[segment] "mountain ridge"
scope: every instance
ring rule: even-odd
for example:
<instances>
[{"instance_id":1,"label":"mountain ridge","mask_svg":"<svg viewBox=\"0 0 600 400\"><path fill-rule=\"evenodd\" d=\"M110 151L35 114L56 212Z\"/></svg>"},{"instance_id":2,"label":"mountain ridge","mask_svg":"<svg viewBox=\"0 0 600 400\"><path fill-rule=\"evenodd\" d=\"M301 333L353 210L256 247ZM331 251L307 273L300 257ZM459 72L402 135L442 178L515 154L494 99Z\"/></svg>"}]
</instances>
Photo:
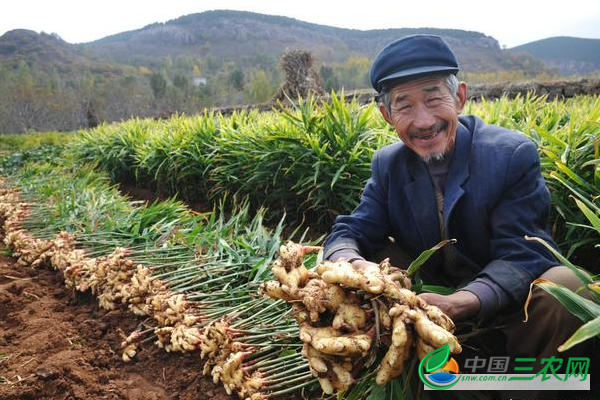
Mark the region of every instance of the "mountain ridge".
<instances>
[{"instance_id":1,"label":"mountain ridge","mask_svg":"<svg viewBox=\"0 0 600 400\"><path fill-rule=\"evenodd\" d=\"M56 69L59 74L72 74L84 70L94 73L105 75L120 75L127 67L103 60L97 55L88 51L83 47L66 42L56 34L38 33L34 31L25 29L15 29L7 32L0 37L0 64L17 69L22 62L28 65L36 64L39 68L47 70Z\"/></svg>"},{"instance_id":2,"label":"mountain ridge","mask_svg":"<svg viewBox=\"0 0 600 400\"><path fill-rule=\"evenodd\" d=\"M347 29L315 24L288 17L276 16L240 11L216 10L182 16L162 23L149 24L142 28L115 34L84 44L102 54L112 57L116 62L139 64L143 58L153 54L160 56L172 55L176 52L204 56L209 54L229 60L258 53L270 55L280 55L287 47L296 47L308 49L322 62L341 62L353 54L371 58L386 44L404 35L425 32L439 34L447 39L468 66L467 69L481 69L483 65L498 65L499 61L498 57L483 57L474 55L479 51L487 49L497 52L502 51L496 39L478 32L453 29L427 28L408 28L367 30Z\"/></svg>"},{"instance_id":3,"label":"mountain ridge","mask_svg":"<svg viewBox=\"0 0 600 400\"><path fill-rule=\"evenodd\" d=\"M514 53L525 52L546 62L549 66L557 68L561 74L567 75L581 73L588 73L600 70L600 39L571 37L572 36L556 36L538 40L521 45L510 49Z\"/></svg>"},{"instance_id":4,"label":"mountain ridge","mask_svg":"<svg viewBox=\"0 0 600 400\"><path fill-rule=\"evenodd\" d=\"M298 48L310 51L319 63L340 63L352 57L362 57L370 59L386 44L404 35L427 32L443 36L457 54L462 70L469 72L487 72L491 71L532 68L540 70L544 67L529 55L525 57L522 53L533 54L520 46L508 51L502 50L497 39L480 32L455 29L429 28L396 28L365 30L342 28L312 23L293 18L242 11L222 10L213 10L181 16L164 22L151 23L137 29L121 32L85 43L69 44L56 35L39 33L41 45L51 47L48 38L59 40L56 61L60 68L69 63L72 68L90 68L90 64L98 70L115 72L127 66L148 67L155 70L160 68L165 58L186 55L202 58L212 62L212 73L216 72L223 62L234 62L246 67L262 63L277 64L280 56L287 48ZM11 62L8 48L15 48L15 40L5 46L6 38L17 35L31 36L32 31L12 30L0 37L0 63ZM27 59L27 48L20 48L17 59ZM40 55L33 52L32 61L38 60ZM92 65L95 63L104 64L100 67Z\"/></svg>"},{"instance_id":5,"label":"mountain ridge","mask_svg":"<svg viewBox=\"0 0 600 400\"><path fill-rule=\"evenodd\" d=\"M159 68L163 58L189 55L218 60L217 64L223 62L235 62L248 67L262 58L273 65L287 48L300 48L311 51L320 63L342 62L353 56L372 58L384 45L401 36L417 33L433 33L444 37L457 54L462 69L468 72L480 72L530 68L538 59L565 74L593 72L600 69L600 39L591 39L567 37L551 37L503 50L495 38L476 31L435 28L395 28L364 30L337 27L312 23L289 17L231 10L212 10L182 16L163 22L157 22L135 29L114 34L89 42L73 44L64 41L57 35L40 32L38 46L32 45L34 31L21 29L9 31L0 37L0 62L15 62L15 60L50 62L53 54L55 64L66 70L81 68L94 69L103 73L117 73L125 66ZM46 53L39 47L48 46ZM16 36L28 38L20 41ZM533 65L539 70L541 65Z\"/></svg>"}]
</instances>

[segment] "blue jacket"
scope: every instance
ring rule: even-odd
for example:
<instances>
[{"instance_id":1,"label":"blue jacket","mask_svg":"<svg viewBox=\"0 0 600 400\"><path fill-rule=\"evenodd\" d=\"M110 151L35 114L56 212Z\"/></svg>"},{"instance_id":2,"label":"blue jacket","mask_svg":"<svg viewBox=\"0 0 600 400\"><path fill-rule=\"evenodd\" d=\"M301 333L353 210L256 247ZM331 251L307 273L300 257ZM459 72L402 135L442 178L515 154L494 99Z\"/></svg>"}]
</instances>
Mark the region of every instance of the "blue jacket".
<instances>
[{"instance_id":1,"label":"blue jacket","mask_svg":"<svg viewBox=\"0 0 600 400\"><path fill-rule=\"evenodd\" d=\"M541 175L539 158L535 145L523 135L497 126L487 125L476 116L460 116L453 156L449 167L444 195L444 224L447 237L459 240L455 245L458 269L451 271L444 270L442 251L437 252L421 269L425 281L436 284L459 286L476 294L481 300L480 318L485 318L504 308L522 304L527 296L530 282L558 262L540 243L526 240L525 235L541 237L555 246L546 229L550 200L549 192ZM342 253L367 256L383 249L388 236L416 255L442 241L433 184L426 165L415 153L402 143L396 143L378 150L372 158L371 175L365 186L360 203L351 214L338 216L325 245L325 258L337 257Z\"/></svg>"}]
</instances>

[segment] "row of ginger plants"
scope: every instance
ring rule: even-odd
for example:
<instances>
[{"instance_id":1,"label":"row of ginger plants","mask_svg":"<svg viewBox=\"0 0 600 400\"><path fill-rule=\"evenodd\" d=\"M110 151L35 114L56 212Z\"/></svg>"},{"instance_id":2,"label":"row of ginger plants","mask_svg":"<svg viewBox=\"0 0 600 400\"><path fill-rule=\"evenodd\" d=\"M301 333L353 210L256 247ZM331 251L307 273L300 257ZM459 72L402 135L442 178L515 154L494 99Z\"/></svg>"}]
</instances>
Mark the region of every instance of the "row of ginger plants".
<instances>
[{"instance_id":1,"label":"row of ginger plants","mask_svg":"<svg viewBox=\"0 0 600 400\"><path fill-rule=\"evenodd\" d=\"M130 361L145 343L153 342L168 351L199 353L204 362L203 372L224 385L226 391L248 399L264 399L316 388L317 381L326 393L344 393L345 399L363 398L387 384L391 388L402 384L401 393L409 397L414 389L414 362L435 348L448 344L454 353L461 351L452 322L437 309L420 301L407 286L406 274L384 263L366 278L353 272L350 266L316 261L314 256L304 259L306 247L292 243L280 246L281 223L273 234L262 227L262 212L250 219L247 205L228 218L215 212L204 215L191 214L177 202L157 203L145 206L126 201L100 175L88 170L62 171L46 165L27 166L0 184L0 212L5 244L12 249L19 266L55 268L63 277L66 285L78 291L92 291L103 309L125 308L141 318L140 326L122 342L122 360ZM271 263L278 249L280 258Z\"/></svg>"},{"instance_id":2,"label":"row of ginger plants","mask_svg":"<svg viewBox=\"0 0 600 400\"><path fill-rule=\"evenodd\" d=\"M370 172L370 160L375 149L399 140L382 118L375 104L361 106L356 102L345 102L334 95L328 102L320 102L313 98L302 101L293 109L284 108L262 113L256 111L236 113L228 117L212 114L191 117L179 116L166 121L133 120L81 132L69 150L77 160L95 163L100 169L109 173L114 181L132 183L194 203L218 203L224 196L235 194L238 198L249 197L255 204L268 207L275 218L280 218L284 213L300 222L306 216L322 231L326 230L335 216L349 212L355 207ZM542 162L542 171L550 188L553 207L550 219L552 233L563 251L569 255L579 248L589 249L599 240L597 232L587 228L587 221L570 197L575 196L600 215L600 206L597 194L600 190L600 101L596 95L547 102L545 97L528 96L514 99L484 100L468 103L464 114L475 114L485 121L522 132L537 144Z\"/></svg>"},{"instance_id":3,"label":"row of ginger plants","mask_svg":"<svg viewBox=\"0 0 600 400\"><path fill-rule=\"evenodd\" d=\"M279 242L278 234L272 235L261 225L262 214L250 219L246 208L230 219L215 214L200 216L191 215L178 203L156 204L147 207L125 201L96 174L88 171L57 177L55 170L37 166L21 171L18 178L5 180L0 191L0 215L5 245L11 248L19 266L52 267L62 275L67 286L78 291L89 291L98 298L99 307L106 310L125 308L140 317L140 324L122 343L122 359L129 362L146 342L154 342L167 351L198 353L204 361L204 373L223 385L228 393L236 393L242 398L261 399L286 393L300 385L279 378L282 368L304 367L303 386L314 384L307 366L294 349L298 346L297 328L289 324L288 312L281 302L274 303L257 295L256 274L269 272L253 270L260 262L265 263ZM282 352L291 354L281 360Z\"/></svg>"}]
</instances>

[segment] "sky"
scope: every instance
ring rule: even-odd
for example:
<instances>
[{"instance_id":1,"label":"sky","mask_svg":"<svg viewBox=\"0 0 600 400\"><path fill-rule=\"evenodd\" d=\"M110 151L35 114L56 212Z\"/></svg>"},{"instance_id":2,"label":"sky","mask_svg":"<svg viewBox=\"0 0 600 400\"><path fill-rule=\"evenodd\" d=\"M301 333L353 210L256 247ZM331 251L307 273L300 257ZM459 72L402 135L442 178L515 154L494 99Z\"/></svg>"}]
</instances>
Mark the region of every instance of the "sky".
<instances>
[{"instance_id":1,"label":"sky","mask_svg":"<svg viewBox=\"0 0 600 400\"><path fill-rule=\"evenodd\" d=\"M372 29L429 27L461 29L481 32L497 39L501 46L511 47L552 36L569 36L589 38L600 38L600 1L578 0L561 1L507 0L494 1L456 0L452 2L437 0L408 0L348 1L304 0L300 1L184 0L159 1L151 0L99 0L95 1L71 0L19 0L3 4L0 14L0 35L12 29L29 29L38 32L55 33L70 43L88 42L113 34L136 29L155 22L164 22L184 15L218 9L241 10L273 15L282 15L309 22L339 27L364 30Z\"/></svg>"}]
</instances>

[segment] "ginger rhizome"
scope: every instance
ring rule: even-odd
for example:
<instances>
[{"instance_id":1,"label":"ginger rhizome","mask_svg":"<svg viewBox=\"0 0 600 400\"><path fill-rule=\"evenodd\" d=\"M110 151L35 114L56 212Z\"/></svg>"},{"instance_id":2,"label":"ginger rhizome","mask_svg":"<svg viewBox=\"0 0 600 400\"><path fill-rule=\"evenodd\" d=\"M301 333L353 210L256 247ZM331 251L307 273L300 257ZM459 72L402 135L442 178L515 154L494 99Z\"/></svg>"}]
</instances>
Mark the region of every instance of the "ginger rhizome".
<instances>
[{"instance_id":1,"label":"ginger rhizome","mask_svg":"<svg viewBox=\"0 0 600 400\"><path fill-rule=\"evenodd\" d=\"M347 390L375 351L383 355L377 368L376 382L381 385L399 376L408 360L415 354L420 360L429 352L447 343L454 355L463 351L453 332L455 328L453 321L438 308L428 304L410 289L410 280L404 271L391 265L388 258L379 264L360 269L345 261L324 261L319 263L313 271L307 269L303 262L303 256L319 249L289 242L281 247L278 258L270 265L276 280L262 283L259 290L262 295L290 303L300 331L300 338L304 344L302 354L307 360L311 373L318 379L323 391L328 394Z\"/></svg>"}]
</instances>

